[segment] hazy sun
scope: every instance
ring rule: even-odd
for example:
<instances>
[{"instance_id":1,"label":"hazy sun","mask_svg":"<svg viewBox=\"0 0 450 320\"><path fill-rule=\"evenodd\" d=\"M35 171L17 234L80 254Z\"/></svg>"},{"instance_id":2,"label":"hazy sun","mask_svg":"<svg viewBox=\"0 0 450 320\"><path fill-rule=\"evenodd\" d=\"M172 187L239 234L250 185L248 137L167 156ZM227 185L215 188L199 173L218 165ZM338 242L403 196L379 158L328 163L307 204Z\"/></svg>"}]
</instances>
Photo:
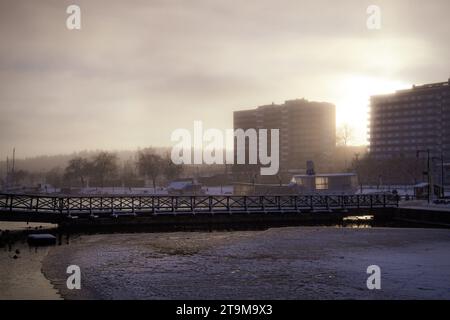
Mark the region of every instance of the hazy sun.
<instances>
[{"instance_id":1,"label":"hazy sun","mask_svg":"<svg viewBox=\"0 0 450 320\"><path fill-rule=\"evenodd\" d=\"M356 145L367 144L368 107L371 95L391 93L403 89L411 88L411 85L403 82L380 78L361 76L350 76L345 78L340 82L339 89L339 97L336 102L337 110L337 126L347 123L354 129L354 138L351 143Z\"/></svg>"}]
</instances>

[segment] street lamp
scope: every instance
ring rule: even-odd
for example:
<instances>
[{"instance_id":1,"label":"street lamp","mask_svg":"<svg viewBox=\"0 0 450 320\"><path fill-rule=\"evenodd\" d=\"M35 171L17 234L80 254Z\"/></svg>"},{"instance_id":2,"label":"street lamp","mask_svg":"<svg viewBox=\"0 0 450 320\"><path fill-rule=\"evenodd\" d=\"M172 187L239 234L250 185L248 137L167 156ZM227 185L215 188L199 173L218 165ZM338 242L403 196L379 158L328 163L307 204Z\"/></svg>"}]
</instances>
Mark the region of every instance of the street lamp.
<instances>
[{"instance_id":1,"label":"street lamp","mask_svg":"<svg viewBox=\"0 0 450 320\"><path fill-rule=\"evenodd\" d=\"M445 194L444 193L444 159L442 151L441 153L441 157L432 157L432 161L439 160L441 161L441 195L443 198Z\"/></svg>"},{"instance_id":2,"label":"street lamp","mask_svg":"<svg viewBox=\"0 0 450 320\"><path fill-rule=\"evenodd\" d=\"M428 186L427 199L428 203L430 203L431 189L431 183L430 164L430 150L428 149L424 150L417 150L416 153L416 158L419 158L421 152L422 153L427 153L427 173L426 171L428 182Z\"/></svg>"}]
</instances>

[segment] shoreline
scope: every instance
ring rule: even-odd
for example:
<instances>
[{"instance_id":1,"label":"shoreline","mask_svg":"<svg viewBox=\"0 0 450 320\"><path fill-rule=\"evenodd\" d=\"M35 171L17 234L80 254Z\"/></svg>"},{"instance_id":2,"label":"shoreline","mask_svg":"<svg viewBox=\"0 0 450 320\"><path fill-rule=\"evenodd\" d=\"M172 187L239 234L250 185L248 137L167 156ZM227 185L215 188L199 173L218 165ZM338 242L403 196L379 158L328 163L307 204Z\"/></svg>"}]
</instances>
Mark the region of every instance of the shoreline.
<instances>
[{"instance_id":1,"label":"shoreline","mask_svg":"<svg viewBox=\"0 0 450 320\"><path fill-rule=\"evenodd\" d=\"M51 224L33 223L5 222L0 222L0 268L4 274L0 279L0 300L6 300L10 299L15 300L31 299L29 300L54 299L58 300L62 298L56 287L45 277L42 265L47 255L52 249L52 247L33 247L28 245L26 236L30 233L54 233L56 226Z\"/></svg>"},{"instance_id":2,"label":"shoreline","mask_svg":"<svg viewBox=\"0 0 450 320\"><path fill-rule=\"evenodd\" d=\"M52 249L51 247L29 247L26 242L14 242L11 252L7 247L1 248L0 256L2 257L0 263L0 267L4 275L0 279L0 286L2 289L0 293L0 300L59 300L63 299L58 288L46 277L43 268L44 261Z\"/></svg>"}]
</instances>

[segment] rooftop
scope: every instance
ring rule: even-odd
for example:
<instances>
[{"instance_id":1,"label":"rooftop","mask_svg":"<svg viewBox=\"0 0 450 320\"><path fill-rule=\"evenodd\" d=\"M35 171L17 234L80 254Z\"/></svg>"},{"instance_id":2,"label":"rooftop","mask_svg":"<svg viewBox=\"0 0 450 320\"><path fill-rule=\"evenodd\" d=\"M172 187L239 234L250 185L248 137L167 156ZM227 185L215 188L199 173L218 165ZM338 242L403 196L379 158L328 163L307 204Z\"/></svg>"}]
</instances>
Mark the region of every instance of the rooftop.
<instances>
[{"instance_id":1,"label":"rooftop","mask_svg":"<svg viewBox=\"0 0 450 320\"><path fill-rule=\"evenodd\" d=\"M318 174L310 175L306 174L294 175L295 178L310 177L335 177L352 176L356 176L356 173L324 173L322 174Z\"/></svg>"},{"instance_id":2,"label":"rooftop","mask_svg":"<svg viewBox=\"0 0 450 320\"><path fill-rule=\"evenodd\" d=\"M398 93L408 93L413 92L430 89L437 88L444 88L449 87L450 89L450 77L447 82L442 82L432 83L420 85L413 85L410 89L406 89L398 90L392 93L385 94L373 95L372 98L381 97L386 97L397 94Z\"/></svg>"}]
</instances>

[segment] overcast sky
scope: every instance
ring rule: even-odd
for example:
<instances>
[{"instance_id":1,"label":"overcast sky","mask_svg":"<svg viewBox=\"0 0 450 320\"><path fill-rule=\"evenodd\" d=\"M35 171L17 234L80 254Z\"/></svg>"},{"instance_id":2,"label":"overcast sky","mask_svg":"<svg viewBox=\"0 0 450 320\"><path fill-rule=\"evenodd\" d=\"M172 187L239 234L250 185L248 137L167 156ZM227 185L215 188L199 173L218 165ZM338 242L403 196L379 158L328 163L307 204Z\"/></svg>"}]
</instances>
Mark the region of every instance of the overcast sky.
<instances>
[{"instance_id":1,"label":"overcast sky","mask_svg":"<svg viewBox=\"0 0 450 320\"><path fill-rule=\"evenodd\" d=\"M19 157L41 154L56 154L88 149L134 149L138 147L171 145L170 134L176 128L192 129L194 120L204 120L205 127L232 128L232 111L297 98L330 102L337 105L337 125L347 122L356 129L355 143L364 143L366 138L367 106L369 94L382 93L416 84L445 81L450 77L450 19L450 0L412 1L401 0L377 1L345 0L338 1L266 0L227 1L223 0L174 0L86 1L0 0L0 159L15 146ZM66 7L74 3L81 7L81 30L67 30L66 25ZM370 30L366 28L367 8L371 3L381 7L381 30Z\"/></svg>"}]
</instances>

